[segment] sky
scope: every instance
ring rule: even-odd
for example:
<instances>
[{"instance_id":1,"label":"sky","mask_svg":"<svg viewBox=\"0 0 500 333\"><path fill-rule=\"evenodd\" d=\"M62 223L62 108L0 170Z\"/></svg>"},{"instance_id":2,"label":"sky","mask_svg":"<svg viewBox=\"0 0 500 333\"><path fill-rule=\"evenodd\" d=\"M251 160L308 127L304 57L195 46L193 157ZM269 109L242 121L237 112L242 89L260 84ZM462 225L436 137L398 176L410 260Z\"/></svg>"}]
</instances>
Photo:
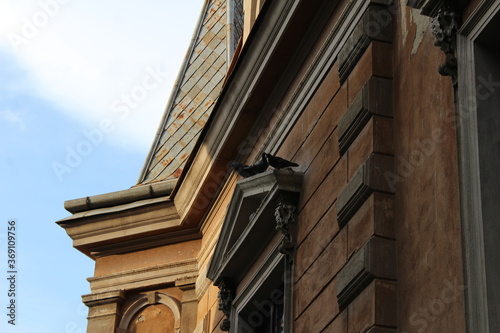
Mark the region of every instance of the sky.
<instances>
[{"instance_id":1,"label":"sky","mask_svg":"<svg viewBox=\"0 0 500 333\"><path fill-rule=\"evenodd\" d=\"M204 0L0 0L0 333L82 333L86 331L87 307L81 303L81 295L91 293L86 278L93 275L94 262L72 247L71 238L54 222L70 215L63 207L64 201L126 189L135 185L152 142L195 28ZM8 243L10 235L11 244L15 238L15 274L9 273ZM15 325L9 324L9 303L15 298L16 312ZM9 296L11 274L15 281L15 297Z\"/></svg>"}]
</instances>

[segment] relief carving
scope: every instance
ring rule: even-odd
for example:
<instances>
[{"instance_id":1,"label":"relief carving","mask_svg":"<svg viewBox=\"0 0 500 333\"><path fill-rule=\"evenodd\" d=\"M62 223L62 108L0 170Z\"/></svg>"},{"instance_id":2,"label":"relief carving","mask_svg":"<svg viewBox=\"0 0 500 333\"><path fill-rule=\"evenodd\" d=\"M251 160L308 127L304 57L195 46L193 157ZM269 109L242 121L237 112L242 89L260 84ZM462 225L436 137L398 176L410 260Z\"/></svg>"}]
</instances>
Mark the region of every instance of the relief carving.
<instances>
[{"instance_id":1,"label":"relief carving","mask_svg":"<svg viewBox=\"0 0 500 333\"><path fill-rule=\"evenodd\" d=\"M280 249L280 252L284 254L292 254L294 247L294 243L291 230L291 226L295 223L295 218L296 206L282 202L280 202L277 206L275 210L276 230L280 231L285 237L282 242Z\"/></svg>"},{"instance_id":2,"label":"relief carving","mask_svg":"<svg viewBox=\"0 0 500 333\"><path fill-rule=\"evenodd\" d=\"M222 280L219 286L218 301L219 301L218 310L223 312L226 317L221 323L219 328L223 331L229 331L230 327L230 316L232 303L234 296L234 292L227 280Z\"/></svg>"},{"instance_id":3,"label":"relief carving","mask_svg":"<svg viewBox=\"0 0 500 333\"><path fill-rule=\"evenodd\" d=\"M459 26L459 14L450 6L445 6L439 10L436 16L432 20L432 32L436 39L435 45L440 47L441 50L445 53L446 57L445 63L440 66L438 70L439 73L444 76L451 76L454 85L457 81L457 59L455 55L456 49L456 37Z\"/></svg>"}]
</instances>

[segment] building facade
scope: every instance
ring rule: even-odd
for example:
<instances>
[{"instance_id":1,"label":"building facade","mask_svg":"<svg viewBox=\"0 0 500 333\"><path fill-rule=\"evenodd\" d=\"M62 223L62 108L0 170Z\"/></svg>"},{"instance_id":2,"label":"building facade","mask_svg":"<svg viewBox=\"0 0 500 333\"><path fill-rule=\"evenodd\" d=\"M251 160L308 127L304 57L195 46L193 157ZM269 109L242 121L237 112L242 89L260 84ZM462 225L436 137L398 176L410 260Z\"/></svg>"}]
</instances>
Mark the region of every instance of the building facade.
<instances>
[{"instance_id":1,"label":"building facade","mask_svg":"<svg viewBox=\"0 0 500 333\"><path fill-rule=\"evenodd\" d=\"M342 332L346 333L435 332L500 332L500 269L496 263L500 245L500 226L497 222L500 181L496 171L500 156L500 37L500 0L206 0L190 47L138 183L127 190L68 201L64 205L72 215L58 222L73 240L74 247L95 261L95 275L89 278L91 293L82 297L89 310L87 332ZM285 168L271 160L276 155L299 165ZM234 163L247 164L242 177Z\"/></svg>"}]
</instances>

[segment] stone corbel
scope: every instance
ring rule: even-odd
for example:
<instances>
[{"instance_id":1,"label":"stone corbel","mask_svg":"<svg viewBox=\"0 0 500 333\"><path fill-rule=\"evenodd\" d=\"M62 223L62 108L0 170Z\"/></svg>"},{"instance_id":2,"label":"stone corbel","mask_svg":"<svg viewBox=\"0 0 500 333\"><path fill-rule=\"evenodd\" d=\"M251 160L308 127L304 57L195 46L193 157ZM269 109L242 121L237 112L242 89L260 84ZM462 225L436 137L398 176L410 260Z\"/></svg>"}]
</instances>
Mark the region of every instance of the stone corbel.
<instances>
[{"instance_id":1,"label":"stone corbel","mask_svg":"<svg viewBox=\"0 0 500 333\"><path fill-rule=\"evenodd\" d=\"M436 16L432 20L432 32L436 39L434 45L439 46L441 50L445 53L446 57L445 63L441 64L438 70L439 73L444 76L451 76L454 85L457 81L457 74L458 70L457 63L457 59L455 55L456 51L456 37L459 26L459 14L452 6L445 6L439 10Z\"/></svg>"},{"instance_id":2,"label":"stone corbel","mask_svg":"<svg viewBox=\"0 0 500 333\"><path fill-rule=\"evenodd\" d=\"M226 317L223 320L220 325L220 329L223 331L229 331L230 327L230 316L232 303L234 296L234 291L230 283L226 280L222 280L218 287L220 290L218 294L218 302L219 300L218 310L223 312Z\"/></svg>"},{"instance_id":3,"label":"stone corbel","mask_svg":"<svg viewBox=\"0 0 500 333\"><path fill-rule=\"evenodd\" d=\"M285 236L280 247L280 252L287 255L293 253L295 246L293 237L292 226L295 222L296 206L284 202L280 202L277 206L275 210L276 228L279 231Z\"/></svg>"},{"instance_id":4,"label":"stone corbel","mask_svg":"<svg viewBox=\"0 0 500 333\"><path fill-rule=\"evenodd\" d=\"M438 0L408 0L407 5L414 8L422 9L421 13L432 18L432 32L436 39L435 45L440 47L441 50L445 53L446 57L445 63L439 66L438 72L442 75L451 77L454 85L457 83L457 74L458 72L456 55L456 36L458 32L460 23L460 16L456 6L457 5L456 1Z\"/></svg>"}]
</instances>

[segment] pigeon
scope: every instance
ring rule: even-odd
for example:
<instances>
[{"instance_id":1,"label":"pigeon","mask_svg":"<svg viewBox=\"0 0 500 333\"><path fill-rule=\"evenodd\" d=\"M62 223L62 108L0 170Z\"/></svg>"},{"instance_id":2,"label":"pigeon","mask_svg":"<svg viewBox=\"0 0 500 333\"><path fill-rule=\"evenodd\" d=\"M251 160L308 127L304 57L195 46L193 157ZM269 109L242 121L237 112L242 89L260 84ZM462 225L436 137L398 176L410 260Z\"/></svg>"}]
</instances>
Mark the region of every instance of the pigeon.
<instances>
[{"instance_id":1,"label":"pigeon","mask_svg":"<svg viewBox=\"0 0 500 333\"><path fill-rule=\"evenodd\" d=\"M262 159L253 164L253 166L255 170L257 173L261 173L267 170L269 166L269 165L268 161L266 157L266 153L262 153L261 158Z\"/></svg>"},{"instance_id":2,"label":"pigeon","mask_svg":"<svg viewBox=\"0 0 500 333\"><path fill-rule=\"evenodd\" d=\"M256 175L257 173L251 164L250 166L247 165L235 162L234 161L231 165L232 168L241 176L245 178L247 178Z\"/></svg>"},{"instance_id":3,"label":"pigeon","mask_svg":"<svg viewBox=\"0 0 500 333\"><path fill-rule=\"evenodd\" d=\"M231 164L231 167L240 175L245 178L247 178L263 172L266 171L269 165L265 153L262 154L262 159L251 165L247 165L235 162Z\"/></svg>"},{"instance_id":4,"label":"pigeon","mask_svg":"<svg viewBox=\"0 0 500 333\"><path fill-rule=\"evenodd\" d=\"M289 161L277 156L274 156L270 154L265 154L267 161L269 165L276 169L281 169L289 167L295 167L299 166L299 165L293 162Z\"/></svg>"}]
</instances>

